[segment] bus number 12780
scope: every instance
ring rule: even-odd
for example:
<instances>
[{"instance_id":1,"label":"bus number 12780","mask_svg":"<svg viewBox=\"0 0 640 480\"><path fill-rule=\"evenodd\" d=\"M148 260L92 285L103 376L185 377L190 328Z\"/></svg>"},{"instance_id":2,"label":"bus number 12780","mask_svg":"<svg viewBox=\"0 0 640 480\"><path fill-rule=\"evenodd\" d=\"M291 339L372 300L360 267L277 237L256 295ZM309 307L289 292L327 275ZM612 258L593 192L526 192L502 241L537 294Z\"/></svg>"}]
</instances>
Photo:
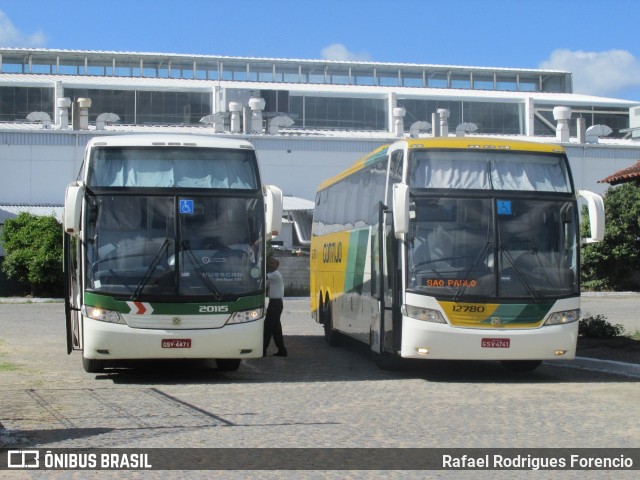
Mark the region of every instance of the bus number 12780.
<instances>
[{"instance_id":1,"label":"bus number 12780","mask_svg":"<svg viewBox=\"0 0 640 480\"><path fill-rule=\"evenodd\" d=\"M455 305L452 309L453 312L476 313L481 313L485 311L485 307L481 305Z\"/></svg>"}]
</instances>

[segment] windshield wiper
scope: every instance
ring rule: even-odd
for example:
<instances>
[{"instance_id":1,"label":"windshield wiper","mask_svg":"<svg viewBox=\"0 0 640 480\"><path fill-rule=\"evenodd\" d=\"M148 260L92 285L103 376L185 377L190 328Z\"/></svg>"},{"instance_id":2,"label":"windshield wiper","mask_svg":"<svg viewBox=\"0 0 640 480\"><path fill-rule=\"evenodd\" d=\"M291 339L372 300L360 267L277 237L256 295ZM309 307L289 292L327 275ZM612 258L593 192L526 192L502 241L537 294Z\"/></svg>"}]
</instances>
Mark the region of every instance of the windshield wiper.
<instances>
[{"instance_id":1,"label":"windshield wiper","mask_svg":"<svg viewBox=\"0 0 640 480\"><path fill-rule=\"evenodd\" d=\"M461 295L466 291L467 285L467 281L471 273L475 267L479 260L481 258L485 255L489 247L493 243L487 239L483 247L480 251L476 256L471 266L468 270L460 286L457 290L453 297L454 302L457 302Z\"/></svg>"},{"instance_id":2,"label":"windshield wiper","mask_svg":"<svg viewBox=\"0 0 640 480\"><path fill-rule=\"evenodd\" d=\"M540 297L535 290L531 285L526 278L526 276L519 267L517 267L513 259L513 258L507 250L505 250L504 245L501 245L500 252L503 253L513 268L522 283L531 295L535 300L539 300Z\"/></svg>"},{"instance_id":3,"label":"windshield wiper","mask_svg":"<svg viewBox=\"0 0 640 480\"><path fill-rule=\"evenodd\" d=\"M170 239L165 238L162 244L156 253L153 259L140 282L139 282L131 296L131 301L136 301L138 298L142 290L146 285L151 277L151 275L159 263L162 256L166 251L170 243Z\"/></svg>"},{"instance_id":4,"label":"windshield wiper","mask_svg":"<svg viewBox=\"0 0 640 480\"><path fill-rule=\"evenodd\" d=\"M216 298L217 302L218 301L222 300L222 294L213 282L209 276L205 273L197 259L191 250L190 245L188 241L183 241L181 244L182 249L185 253L190 262L195 270Z\"/></svg>"}]
</instances>

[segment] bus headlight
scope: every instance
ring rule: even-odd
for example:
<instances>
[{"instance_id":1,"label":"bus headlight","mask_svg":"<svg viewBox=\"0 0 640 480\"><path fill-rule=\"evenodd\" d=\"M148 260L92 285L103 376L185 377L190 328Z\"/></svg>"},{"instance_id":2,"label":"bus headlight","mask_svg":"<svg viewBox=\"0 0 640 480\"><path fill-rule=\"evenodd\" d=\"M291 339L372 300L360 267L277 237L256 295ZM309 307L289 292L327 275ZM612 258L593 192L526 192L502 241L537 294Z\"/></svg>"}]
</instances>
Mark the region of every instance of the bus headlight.
<instances>
[{"instance_id":1,"label":"bus headlight","mask_svg":"<svg viewBox=\"0 0 640 480\"><path fill-rule=\"evenodd\" d=\"M263 317L264 308L257 309L242 311L235 312L229 319L226 323L227 325L231 324L235 324L246 323L258 320Z\"/></svg>"},{"instance_id":2,"label":"bus headlight","mask_svg":"<svg viewBox=\"0 0 640 480\"><path fill-rule=\"evenodd\" d=\"M545 323L545 325L551 325L566 324L575 322L579 320L580 314L580 309L573 309L575 310L570 310L558 312L551 314Z\"/></svg>"},{"instance_id":3,"label":"bus headlight","mask_svg":"<svg viewBox=\"0 0 640 480\"><path fill-rule=\"evenodd\" d=\"M83 315L92 319L105 322L119 324L125 324L124 320L118 311L107 310L100 308L83 305Z\"/></svg>"},{"instance_id":4,"label":"bus headlight","mask_svg":"<svg viewBox=\"0 0 640 480\"><path fill-rule=\"evenodd\" d=\"M446 324L446 321L440 312L436 310L412 306L410 305L403 305L401 309L403 315L416 319L429 322L436 323L441 323Z\"/></svg>"}]
</instances>

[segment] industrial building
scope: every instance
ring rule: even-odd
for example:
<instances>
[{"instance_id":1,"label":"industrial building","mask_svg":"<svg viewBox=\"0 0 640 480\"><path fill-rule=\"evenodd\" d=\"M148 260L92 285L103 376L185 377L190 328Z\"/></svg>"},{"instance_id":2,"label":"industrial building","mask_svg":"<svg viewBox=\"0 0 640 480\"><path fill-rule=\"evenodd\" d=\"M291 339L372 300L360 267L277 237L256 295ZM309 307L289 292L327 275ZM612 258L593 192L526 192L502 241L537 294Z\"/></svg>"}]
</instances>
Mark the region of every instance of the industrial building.
<instances>
[{"instance_id":1,"label":"industrial building","mask_svg":"<svg viewBox=\"0 0 640 480\"><path fill-rule=\"evenodd\" d=\"M401 136L478 135L515 136L537 141L562 143L569 155L577 187L602 193L607 186L597 181L640 160L640 102L573 94L571 72L526 69L313 60L119 52L0 48L0 210L3 219L22 209L61 206L66 185L77 177L85 144L91 136L130 133L171 132L243 136L256 146L264 181L279 186L286 195L313 201L317 185L368 152Z\"/></svg>"}]
</instances>

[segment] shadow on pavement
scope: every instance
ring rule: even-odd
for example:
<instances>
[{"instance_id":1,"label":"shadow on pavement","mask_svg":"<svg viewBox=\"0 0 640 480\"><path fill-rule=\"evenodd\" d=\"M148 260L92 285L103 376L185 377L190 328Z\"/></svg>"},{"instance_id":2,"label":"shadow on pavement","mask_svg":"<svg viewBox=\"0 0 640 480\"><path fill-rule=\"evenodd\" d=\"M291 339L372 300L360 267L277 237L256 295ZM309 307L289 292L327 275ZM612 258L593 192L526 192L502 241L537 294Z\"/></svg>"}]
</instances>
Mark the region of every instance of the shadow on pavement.
<instances>
[{"instance_id":1,"label":"shadow on pavement","mask_svg":"<svg viewBox=\"0 0 640 480\"><path fill-rule=\"evenodd\" d=\"M431 382L468 383L567 383L638 382L640 379L621 376L606 372L598 372L567 368L561 364L546 362L532 372L515 372L507 369L498 361L488 361L402 360L396 370L382 370L376 366L368 346L347 338L343 339L341 347L335 348L329 347L322 336L308 336L285 336L285 342L289 351L289 357L273 357L273 350L265 358L244 360L236 372L217 371L214 361L161 361L128 363L96 375L97 380L110 381L116 384L164 385L217 383L222 384L252 383L362 381L420 379Z\"/></svg>"}]
</instances>

